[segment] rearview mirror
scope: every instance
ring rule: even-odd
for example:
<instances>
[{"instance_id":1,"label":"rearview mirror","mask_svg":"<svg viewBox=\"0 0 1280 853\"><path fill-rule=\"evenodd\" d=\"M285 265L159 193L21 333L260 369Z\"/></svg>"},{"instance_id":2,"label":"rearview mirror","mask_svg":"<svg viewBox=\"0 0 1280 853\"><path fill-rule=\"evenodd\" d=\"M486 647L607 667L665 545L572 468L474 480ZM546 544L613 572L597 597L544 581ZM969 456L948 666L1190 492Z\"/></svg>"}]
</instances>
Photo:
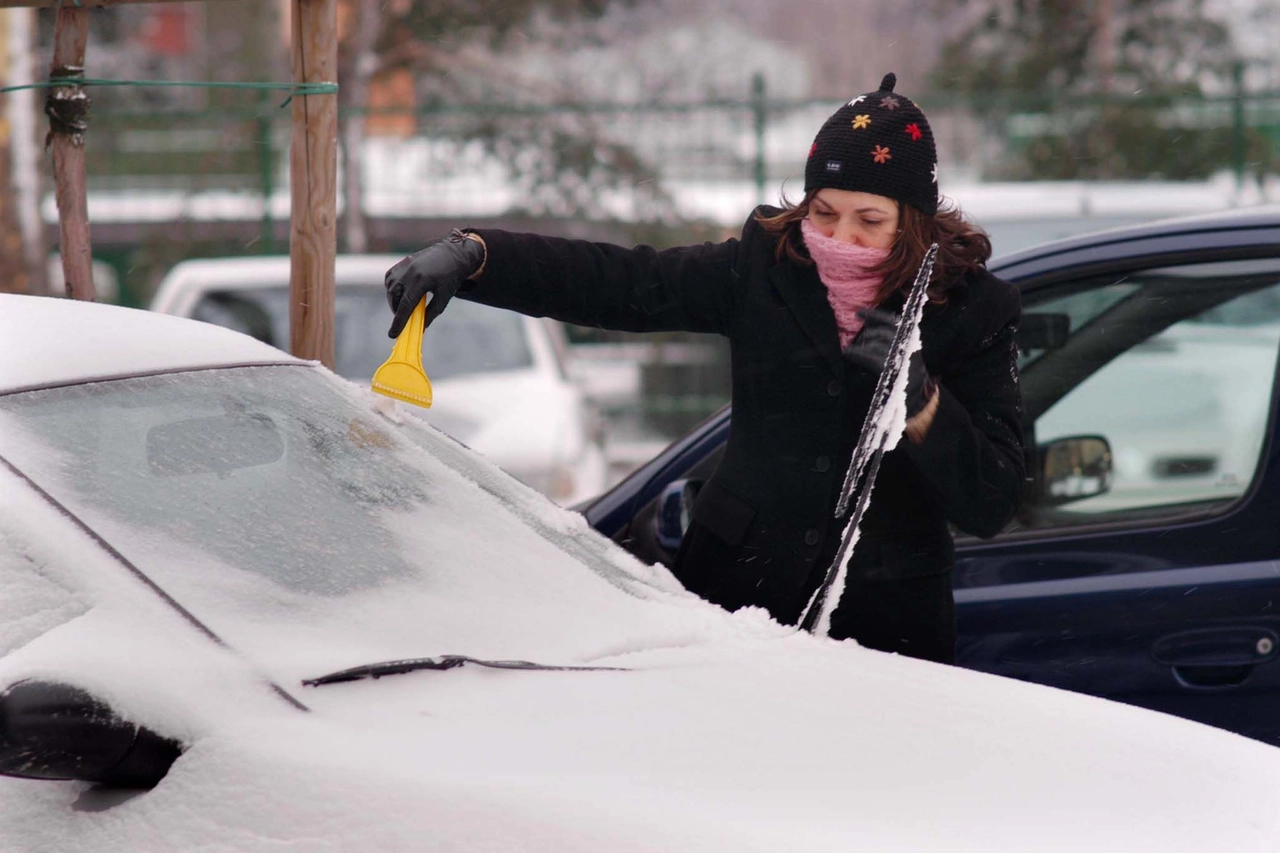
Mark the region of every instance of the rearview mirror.
<instances>
[{"instance_id":1,"label":"rearview mirror","mask_svg":"<svg viewBox=\"0 0 1280 853\"><path fill-rule=\"evenodd\" d=\"M0 774L31 779L89 781L119 787L142 788L155 787L182 751L179 744L118 717L109 707L85 691L64 684L38 681L23 681L12 685L0 695Z\"/></svg>"},{"instance_id":2,"label":"rearview mirror","mask_svg":"<svg viewBox=\"0 0 1280 853\"><path fill-rule=\"evenodd\" d=\"M1070 436L1056 439L1038 448L1040 463L1040 478L1039 503L1044 506L1056 506L1104 494L1110 490L1112 479L1112 458L1111 449L1106 439L1100 436Z\"/></svg>"},{"instance_id":3,"label":"rearview mirror","mask_svg":"<svg viewBox=\"0 0 1280 853\"><path fill-rule=\"evenodd\" d=\"M1039 313L1029 312L1023 314L1018 325L1015 338L1019 351L1025 353L1032 350L1052 350L1062 347L1070 335L1070 319L1067 314L1055 313Z\"/></svg>"},{"instance_id":4,"label":"rearview mirror","mask_svg":"<svg viewBox=\"0 0 1280 853\"><path fill-rule=\"evenodd\" d=\"M659 545L670 553L678 550L684 535L691 523L693 505L701 485L700 481L681 479L669 483L664 489L659 499L655 521L656 527L656 537Z\"/></svg>"},{"instance_id":5,"label":"rearview mirror","mask_svg":"<svg viewBox=\"0 0 1280 853\"><path fill-rule=\"evenodd\" d=\"M253 413L246 414L237 413L184 420L153 427L147 432L147 457L152 472L160 476L170 476L211 473L226 475L233 470L267 464L277 461L284 454L284 444L273 420L268 415Z\"/></svg>"}]
</instances>

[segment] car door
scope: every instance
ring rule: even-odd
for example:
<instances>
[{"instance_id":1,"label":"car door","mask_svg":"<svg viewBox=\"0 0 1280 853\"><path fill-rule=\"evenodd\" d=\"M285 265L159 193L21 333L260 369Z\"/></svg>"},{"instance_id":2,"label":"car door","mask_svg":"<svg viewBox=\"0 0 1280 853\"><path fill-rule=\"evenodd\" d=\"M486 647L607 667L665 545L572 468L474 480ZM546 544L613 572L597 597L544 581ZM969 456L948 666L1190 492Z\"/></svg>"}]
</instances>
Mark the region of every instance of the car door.
<instances>
[{"instance_id":1,"label":"car door","mask_svg":"<svg viewBox=\"0 0 1280 853\"><path fill-rule=\"evenodd\" d=\"M1280 453L1274 441L1277 355L1280 350L1280 258L1208 261L1142 267L1023 288L1026 327L1054 330L1021 353L1028 444L1034 447L1027 501L1013 527L993 541L960 540L955 579L959 635L958 662L964 666L1127 702L1200 721L1280 744Z\"/></svg>"}]
</instances>

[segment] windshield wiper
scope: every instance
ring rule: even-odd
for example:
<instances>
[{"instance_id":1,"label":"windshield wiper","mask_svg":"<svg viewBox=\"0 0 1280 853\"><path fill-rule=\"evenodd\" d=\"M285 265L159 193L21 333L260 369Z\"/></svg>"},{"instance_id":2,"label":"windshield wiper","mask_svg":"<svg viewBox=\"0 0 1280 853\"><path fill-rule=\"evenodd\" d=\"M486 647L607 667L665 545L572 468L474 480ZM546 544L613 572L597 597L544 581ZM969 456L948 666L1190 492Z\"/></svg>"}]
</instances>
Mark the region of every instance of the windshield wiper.
<instances>
[{"instance_id":1,"label":"windshield wiper","mask_svg":"<svg viewBox=\"0 0 1280 853\"><path fill-rule=\"evenodd\" d=\"M549 671L627 671L623 667L548 665L516 660L482 660L460 655L444 655L432 658L421 658L368 664L337 671L311 679L303 679L303 685L312 687L405 673L423 670L448 670L469 663L491 668L503 669Z\"/></svg>"}]
</instances>

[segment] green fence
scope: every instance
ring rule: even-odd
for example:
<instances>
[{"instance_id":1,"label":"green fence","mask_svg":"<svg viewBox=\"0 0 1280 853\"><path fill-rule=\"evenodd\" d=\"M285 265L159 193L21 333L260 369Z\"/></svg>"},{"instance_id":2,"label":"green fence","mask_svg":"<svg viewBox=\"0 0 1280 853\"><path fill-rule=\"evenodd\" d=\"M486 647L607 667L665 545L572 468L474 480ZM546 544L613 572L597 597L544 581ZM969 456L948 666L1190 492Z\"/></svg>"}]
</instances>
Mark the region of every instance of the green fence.
<instances>
[{"instance_id":1,"label":"green fence","mask_svg":"<svg viewBox=\"0 0 1280 853\"><path fill-rule=\"evenodd\" d=\"M804 159L817 126L839 105L830 101L770 99L758 81L751 95L740 100L655 104L425 104L411 111L357 115L355 119L397 124L402 133L365 138L357 169L365 213L372 222L450 221L500 216L514 210L561 221L612 220L676 226L653 234L687 236L689 222L705 223L704 236L730 232L755 203L801 195ZM99 91L87 143L91 211L99 256L117 265L127 302L142 304L168 265L187 256L287 252L289 117L276 96L226 98L218 110L151 112L112 109L113 93ZM1280 93L1240 93L1217 98L989 98L979 102L940 96L921 97L943 156L943 176L980 177L1010 173L1012 163L1048 170L1061 162L1091 161L1100 172L1143 169L1132 157L1160 158L1161 168L1193 173L1232 170L1241 182L1280 171ZM646 367L641 418L655 433L674 436L725 401L724 347L704 341L705 357L700 367L657 365ZM415 249L420 231L376 229L371 250ZM155 228L127 230L129 222L151 223Z\"/></svg>"},{"instance_id":2,"label":"green fence","mask_svg":"<svg viewBox=\"0 0 1280 853\"><path fill-rule=\"evenodd\" d=\"M408 119L413 133L406 138L384 136L368 139L360 172L368 206L375 215L421 216L481 213L512 205L547 215L595 215L654 220L672 217L721 219L714 197L700 204L687 200L698 191L722 194L725 203L776 199L778 187L798 195L809 139L837 104L827 101L783 101L768 99L758 82L754 98L674 104L425 105L407 114L381 113L374 117ZM1280 171L1280 93L1240 94L1230 97L1181 99L1131 97L1124 99L989 99L976 103L936 96L920 99L932 122L947 173L971 177L1075 177L1052 172L1052 162L1041 163L1039 173L1010 174L1009 163L1039 149L1095 159L1093 178L1143 173L1145 156L1155 175L1179 179L1229 167L1242 178ZM185 192L225 195L224 215L233 215L232 195L267 197L285 190L289 120L273 99L207 111L159 113L112 110L110 93L98 93L88 144L90 189L99 192ZM1072 147L1072 141L1097 135L1111 132L1110 147Z\"/></svg>"}]
</instances>

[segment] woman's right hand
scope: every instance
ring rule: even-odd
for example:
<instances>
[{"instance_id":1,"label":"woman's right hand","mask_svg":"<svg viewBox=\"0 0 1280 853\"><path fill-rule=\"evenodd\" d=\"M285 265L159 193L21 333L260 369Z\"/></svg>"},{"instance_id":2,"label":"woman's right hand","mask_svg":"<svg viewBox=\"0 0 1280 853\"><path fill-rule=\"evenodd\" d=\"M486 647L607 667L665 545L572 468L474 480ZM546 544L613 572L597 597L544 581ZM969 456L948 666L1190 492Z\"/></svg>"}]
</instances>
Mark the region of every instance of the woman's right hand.
<instances>
[{"instance_id":1,"label":"woman's right hand","mask_svg":"<svg viewBox=\"0 0 1280 853\"><path fill-rule=\"evenodd\" d=\"M388 335L393 339L398 337L415 307L428 295L432 296L426 310L425 322L427 326L442 312L464 282L475 275L483 268L486 257L486 247L480 238L455 229L448 237L399 262L386 273L384 284L388 301L394 316Z\"/></svg>"},{"instance_id":2,"label":"woman's right hand","mask_svg":"<svg viewBox=\"0 0 1280 853\"><path fill-rule=\"evenodd\" d=\"M865 308L857 312L864 323L863 327L843 351L844 358L855 366L878 377L885 367L896 334L899 318L897 314L874 308ZM936 384L928 374L923 359L922 350L917 350L910 358L907 365L906 400L907 419L913 418L928 405L936 393Z\"/></svg>"}]
</instances>

